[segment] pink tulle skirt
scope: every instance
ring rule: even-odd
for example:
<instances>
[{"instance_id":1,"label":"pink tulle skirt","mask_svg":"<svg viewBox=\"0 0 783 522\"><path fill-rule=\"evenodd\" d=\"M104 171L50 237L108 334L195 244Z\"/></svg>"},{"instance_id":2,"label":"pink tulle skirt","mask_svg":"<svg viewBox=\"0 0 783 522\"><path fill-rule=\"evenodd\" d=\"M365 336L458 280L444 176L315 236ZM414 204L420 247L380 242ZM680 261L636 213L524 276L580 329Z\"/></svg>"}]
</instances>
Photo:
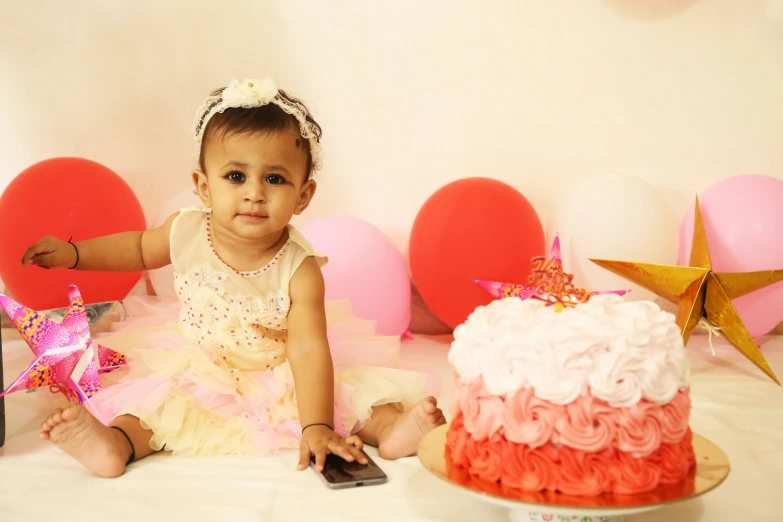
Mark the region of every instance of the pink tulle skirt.
<instances>
[{"instance_id":1,"label":"pink tulle skirt","mask_svg":"<svg viewBox=\"0 0 783 522\"><path fill-rule=\"evenodd\" d=\"M105 376L104 389L91 399L91 410L106 425L119 415L129 414L139 418L142 426L154 432L151 442L153 449L170 451L176 455L270 455L281 449L298 447L301 435L292 371L287 361L266 371L250 371L230 368L210 350L179 334L177 327L179 303L159 303L153 298L139 298L126 301L126 306L134 317L117 325L112 333L98 338L99 342L128 356L128 366ZM344 436L357 432L369 421L373 407L389 403L399 407L417 402L425 396L427 375L397 369L400 339L375 335L373 323L353 317L346 302L329 302L327 306L328 335L335 368L335 431Z\"/></svg>"}]
</instances>

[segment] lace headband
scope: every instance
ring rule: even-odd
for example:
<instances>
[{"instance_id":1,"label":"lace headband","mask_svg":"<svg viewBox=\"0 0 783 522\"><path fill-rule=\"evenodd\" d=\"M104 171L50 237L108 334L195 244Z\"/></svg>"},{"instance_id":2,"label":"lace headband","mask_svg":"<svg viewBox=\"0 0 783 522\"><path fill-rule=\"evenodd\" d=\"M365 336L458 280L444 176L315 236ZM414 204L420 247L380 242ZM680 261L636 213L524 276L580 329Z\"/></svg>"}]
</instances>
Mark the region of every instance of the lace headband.
<instances>
[{"instance_id":1,"label":"lace headband","mask_svg":"<svg viewBox=\"0 0 783 522\"><path fill-rule=\"evenodd\" d=\"M210 118L217 113L221 113L229 108L253 108L262 106L272 103L288 114L294 116L299 123L301 136L309 141L311 157L314 171L321 167L320 152L320 145L317 140L316 127L307 120L308 111L302 104L291 101L279 95L276 82L268 77L258 79L246 79L241 82L235 79L230 82L220 95L208 97L197 111L193 126L195 134L197 154L200 150L204 131Z\"/></svg>"}]
</instances>

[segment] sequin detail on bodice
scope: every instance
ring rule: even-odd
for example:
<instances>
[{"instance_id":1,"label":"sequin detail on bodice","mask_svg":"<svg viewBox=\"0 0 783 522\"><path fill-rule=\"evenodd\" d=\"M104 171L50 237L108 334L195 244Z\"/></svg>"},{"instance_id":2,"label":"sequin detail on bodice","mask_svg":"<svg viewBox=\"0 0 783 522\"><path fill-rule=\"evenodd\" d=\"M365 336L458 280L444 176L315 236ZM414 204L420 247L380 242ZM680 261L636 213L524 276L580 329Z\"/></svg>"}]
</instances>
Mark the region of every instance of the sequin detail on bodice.
<instances>
[{"instance_id":1,"label":"sequin detail on bodice","mask_svg":"<svg viewBox=\"0 0 783 522\"><path fill-rule=\"evenodd\" d=\"M212 249L209 237L208 212L202 208L183 209L172 225L171 238L171 257L175 275L175 289L182 305L178 325L180 333L198 343L218 364L243 371L264 371L275 367L286 360L287 318L291 303L288 291L290 279L305 258L315 254L311 246L293 227L289 227L289 241L274 257L274 262L251 273L238 273L223 263ZM325 258L319 257L319 261L325 262Z\"/></svg>"}]
</instances>

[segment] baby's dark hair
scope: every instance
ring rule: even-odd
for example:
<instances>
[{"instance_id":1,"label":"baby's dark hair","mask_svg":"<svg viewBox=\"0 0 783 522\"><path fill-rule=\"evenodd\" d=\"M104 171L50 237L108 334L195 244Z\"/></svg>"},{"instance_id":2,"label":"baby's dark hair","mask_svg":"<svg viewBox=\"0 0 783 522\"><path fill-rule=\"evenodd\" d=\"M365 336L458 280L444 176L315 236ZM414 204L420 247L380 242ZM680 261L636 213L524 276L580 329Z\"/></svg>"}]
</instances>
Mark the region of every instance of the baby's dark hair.
<instances>
[{"instance_id":1,"label":"baby's dark hair","mask_svg":"<svg viewBox=\"0 0 783 522\"><path fill-rule=\"evenodd\" d=\"M269 103L262 106L250 108L231 107L212 115L204 128L201 132L203 137L200 144L199 157L199 167L205 173L204 154L208 138L222 138L229 134L256 133L274 133L293 128L299 131L300 127L299 121L292 115L285 112L277 104ZM306 121L313 126L316 142L320 142L322 131L320 125L314 120L304 104L298 99L289 95L282 90L278 90L276 96L293 104L297 104L304 108ZM313 155L311 151L310 140L301 137L299 141L307 155L306 179L310 178L314 171ZM221 97L224 87L211 92L211 97Z\"/></svg>"}]
</instances>

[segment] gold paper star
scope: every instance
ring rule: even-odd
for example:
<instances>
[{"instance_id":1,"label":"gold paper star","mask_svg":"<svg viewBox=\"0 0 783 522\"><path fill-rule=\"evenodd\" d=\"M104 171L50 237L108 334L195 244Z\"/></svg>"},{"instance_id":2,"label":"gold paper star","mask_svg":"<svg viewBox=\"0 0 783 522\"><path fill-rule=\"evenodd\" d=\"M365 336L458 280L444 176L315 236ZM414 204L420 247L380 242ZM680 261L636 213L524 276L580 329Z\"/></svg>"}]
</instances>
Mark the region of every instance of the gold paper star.
<instances>
[{"instance_id":1,"label":"gold paper star","mask_svg":"<svg viewBox=\"0 0 783 522\"><path fill-rule=\"evenodd\" d=\"M683 341L686 345L693 330L702 319L715 328L741 353L779 385L780 383L733 306L731 300L783 280L783 270L734 273L713 273L698 197L695 204L694 231L689 266L678 266L592 259L594 263L644 287L678 306L676 320L681 330Z\"/></svg>"}]
</instances>

